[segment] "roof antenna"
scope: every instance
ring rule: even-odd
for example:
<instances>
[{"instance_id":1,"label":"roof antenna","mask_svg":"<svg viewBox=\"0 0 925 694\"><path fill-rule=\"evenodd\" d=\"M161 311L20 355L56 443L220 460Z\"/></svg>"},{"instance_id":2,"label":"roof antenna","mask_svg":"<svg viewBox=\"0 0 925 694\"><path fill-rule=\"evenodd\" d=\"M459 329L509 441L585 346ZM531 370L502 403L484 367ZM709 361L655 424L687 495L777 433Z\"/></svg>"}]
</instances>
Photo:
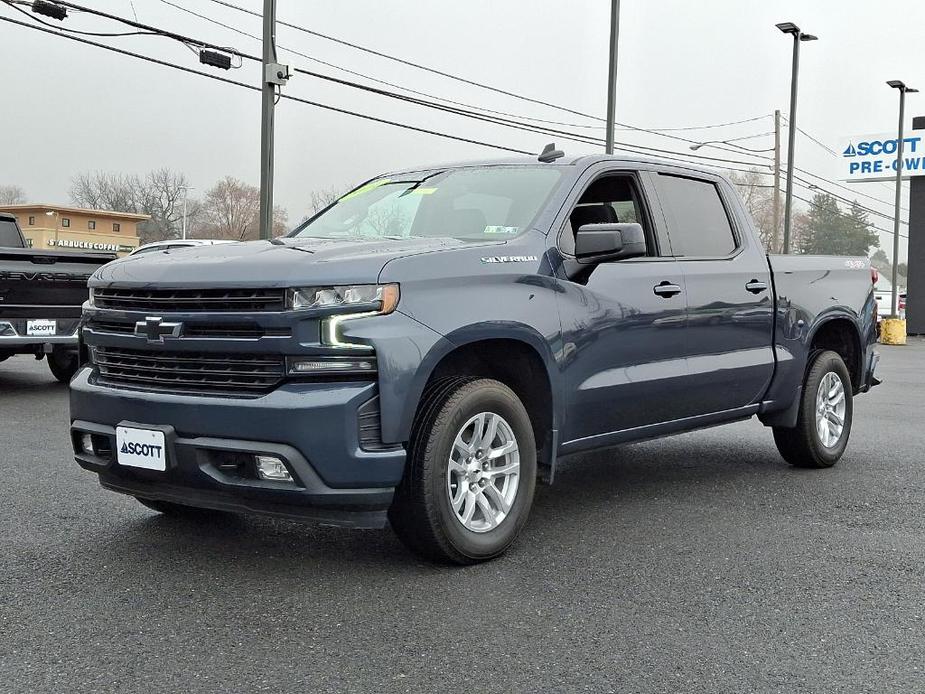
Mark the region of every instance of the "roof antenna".
<instances>
[{"instance_id":1,"label":"roof antenna","mask_svg":"<svg viewBox=\"0 0 925 694\"><path fill-rule=\"evenodd\" d=\"M549 163L564 156L565 152L555 148L555 143L549 143L544 148L542 152L538 157L539 162Z\"/></svg>"}]
</instances>

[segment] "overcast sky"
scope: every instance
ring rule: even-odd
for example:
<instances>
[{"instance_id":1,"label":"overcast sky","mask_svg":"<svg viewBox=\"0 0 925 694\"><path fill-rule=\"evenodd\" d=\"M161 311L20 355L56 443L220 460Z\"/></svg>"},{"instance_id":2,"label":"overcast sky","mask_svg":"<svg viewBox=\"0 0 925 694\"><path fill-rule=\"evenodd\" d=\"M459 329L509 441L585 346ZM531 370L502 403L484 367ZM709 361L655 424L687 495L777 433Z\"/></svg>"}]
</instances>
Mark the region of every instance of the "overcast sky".
<instances>
[{"instance_id":1,"label":"overcast sky","mask_svg":"<svg viewBox=\"0 0 925 694\"><path fill-rule=\"evenodd\" d=\"M894 78L925 89L925 3L918 0L704 0L623 0L617 121L646 128L699 126L788 111L791 41L774 28L776 22L793 21L821 40L803 45L798 125L834 149L845 135L895 130L898 94L883 83ZM67 202L70 177L84 169L142 173L163 165L186 173L200 194L224 174L259 183L260 94L12 25L0 23L0 82L4 93L0 113L0 183L20 184L32 201ZM278 0L279 19L478 81L592 114L605 114L610 3L605 0L474 0L424 3L408 0L334 2ZM296 221L306 213L311 190L349 185L384 170L437 162L493 156L491 149L406 131L283 100L277 110L276 199ZM355 71L470 104L542 118L585 123L581 118L471 87L378 58L280 26L278 44ZM553 137L516 131L404 104L296 75L284 90L288 94L467 137L538 152ZM259 55L260 43L155 0L85 0L83 4L152 24ZM189 48L163 38L137 36L103 41L155 57L257 84L258 68L251 64L226 73L200 65ZM831 179L840 177L839 159L802 136L798 140L796 165ZM178 4L253 34L261 33L260 20L205 0L173 0ZM773 127L771 117L727 128L675 133L693 139L726 139L767 132ZM865 204L891 214L892 187L888 184L848 184L884 202L858 197ZM687 152L688 143L622 130L617 139ZM113 32L119 26L87 16L69 16L68 27ZM305 58L280 51L283 63L346 76ZM907 129L913 115L925 114L925 95L909 96ZM556 139L568 153L595 151L595 147ZM740 143L758 150L772 146L768 136ZM746 159L706 147L700 154ZM258 11L260 0L231 0ZM26 18L0 4L0 16ZM889 219L872 217L879 227L893 229Z\"/></svg>"}]
</instances>

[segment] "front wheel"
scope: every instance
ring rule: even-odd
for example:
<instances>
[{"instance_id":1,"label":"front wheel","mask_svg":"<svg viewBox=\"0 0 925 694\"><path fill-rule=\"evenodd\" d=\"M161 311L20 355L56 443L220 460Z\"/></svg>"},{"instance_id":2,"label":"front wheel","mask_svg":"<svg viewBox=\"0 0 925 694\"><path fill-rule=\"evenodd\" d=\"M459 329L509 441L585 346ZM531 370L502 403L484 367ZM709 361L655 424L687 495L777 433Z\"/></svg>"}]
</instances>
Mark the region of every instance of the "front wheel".
<instances>
[{"instance_id":1,"label":"front wheel","mask_svg":"<svg viewBox=\"0 0 925 694\"><path fill-rule=\"evenodd\" d=\"M532 504L536 474L536 451L533 430L528 413L515 393L502 383L489 379L455 379L434 384L425 394L412 432L407 469L389 513L390 522L402 542L416 553L432 560L468 564L484 561L500 555L512 544L526 521Z\"/></svg>"},{"instance_id":2,"label":"front wheel","mask_svg":"<svg viewBox=\"0 0 925 694\"><path fill-rule=\"evenodd\" d=\"M795 466L807 468L825 468L833 466L843 455L849 438L853 416L852 386L849 373L841 356L832 351L820 351L813 356L805 379L796 428L774 427L774 439L779 451L786 461Z\"/></svg>"},{"instance_id":3,"label":"front wheel","mask_svg":"<svg viewBox=\"0 0 925 694\"><path fill-rule=\"evenodd\" d=\"M78 367L78 357L75 351L66 350L58 348L54 348L47 356L47 360L49 368L53 376L61 383L68 384L76 372Z\"/></svg>"}]
</instances>

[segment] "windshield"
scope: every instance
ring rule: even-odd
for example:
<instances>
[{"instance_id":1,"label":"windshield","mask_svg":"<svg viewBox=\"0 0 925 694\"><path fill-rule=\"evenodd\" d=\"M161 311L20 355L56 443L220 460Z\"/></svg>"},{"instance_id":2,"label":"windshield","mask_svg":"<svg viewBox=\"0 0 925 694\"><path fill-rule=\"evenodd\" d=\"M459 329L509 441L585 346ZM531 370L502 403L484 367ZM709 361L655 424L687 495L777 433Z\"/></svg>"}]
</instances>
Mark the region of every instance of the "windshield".
<instances>
[{"instance_id":1,"label":"windshield","mask_svg":"<svg viewBox=\"0 0 925 694\"><path fill-rule=\"evenodd\" d=\"M297 237L343 238L379 238L396 239L414 237L454 238L473 241L510 239L526 231L538 214L561 177L557 167L517 167L470 168L432 171L410 177L375 179L344 195L330 207L305 222L290 235Z\"/></svg>"}]
</instances>

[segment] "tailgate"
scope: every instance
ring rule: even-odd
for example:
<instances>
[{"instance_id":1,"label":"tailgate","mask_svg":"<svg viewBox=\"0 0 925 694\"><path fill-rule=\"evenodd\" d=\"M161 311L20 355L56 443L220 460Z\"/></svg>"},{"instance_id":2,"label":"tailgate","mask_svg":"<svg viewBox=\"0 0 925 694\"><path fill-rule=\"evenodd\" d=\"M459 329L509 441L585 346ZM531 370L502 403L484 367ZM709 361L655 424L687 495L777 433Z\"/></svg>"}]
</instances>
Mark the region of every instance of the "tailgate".
<instances>
[{"instance_id":1,"label":"tailgate","mask_svg":"<svg viewBox=\"0 0 925 694\"><path fill-rule=\"evenodd\" d=\"M87 282L92 273L103 264L115 258L109 255L0 249L0 318L59 318L80 317L82 303L87 299Z\"/></svg>"}]
</instances>

